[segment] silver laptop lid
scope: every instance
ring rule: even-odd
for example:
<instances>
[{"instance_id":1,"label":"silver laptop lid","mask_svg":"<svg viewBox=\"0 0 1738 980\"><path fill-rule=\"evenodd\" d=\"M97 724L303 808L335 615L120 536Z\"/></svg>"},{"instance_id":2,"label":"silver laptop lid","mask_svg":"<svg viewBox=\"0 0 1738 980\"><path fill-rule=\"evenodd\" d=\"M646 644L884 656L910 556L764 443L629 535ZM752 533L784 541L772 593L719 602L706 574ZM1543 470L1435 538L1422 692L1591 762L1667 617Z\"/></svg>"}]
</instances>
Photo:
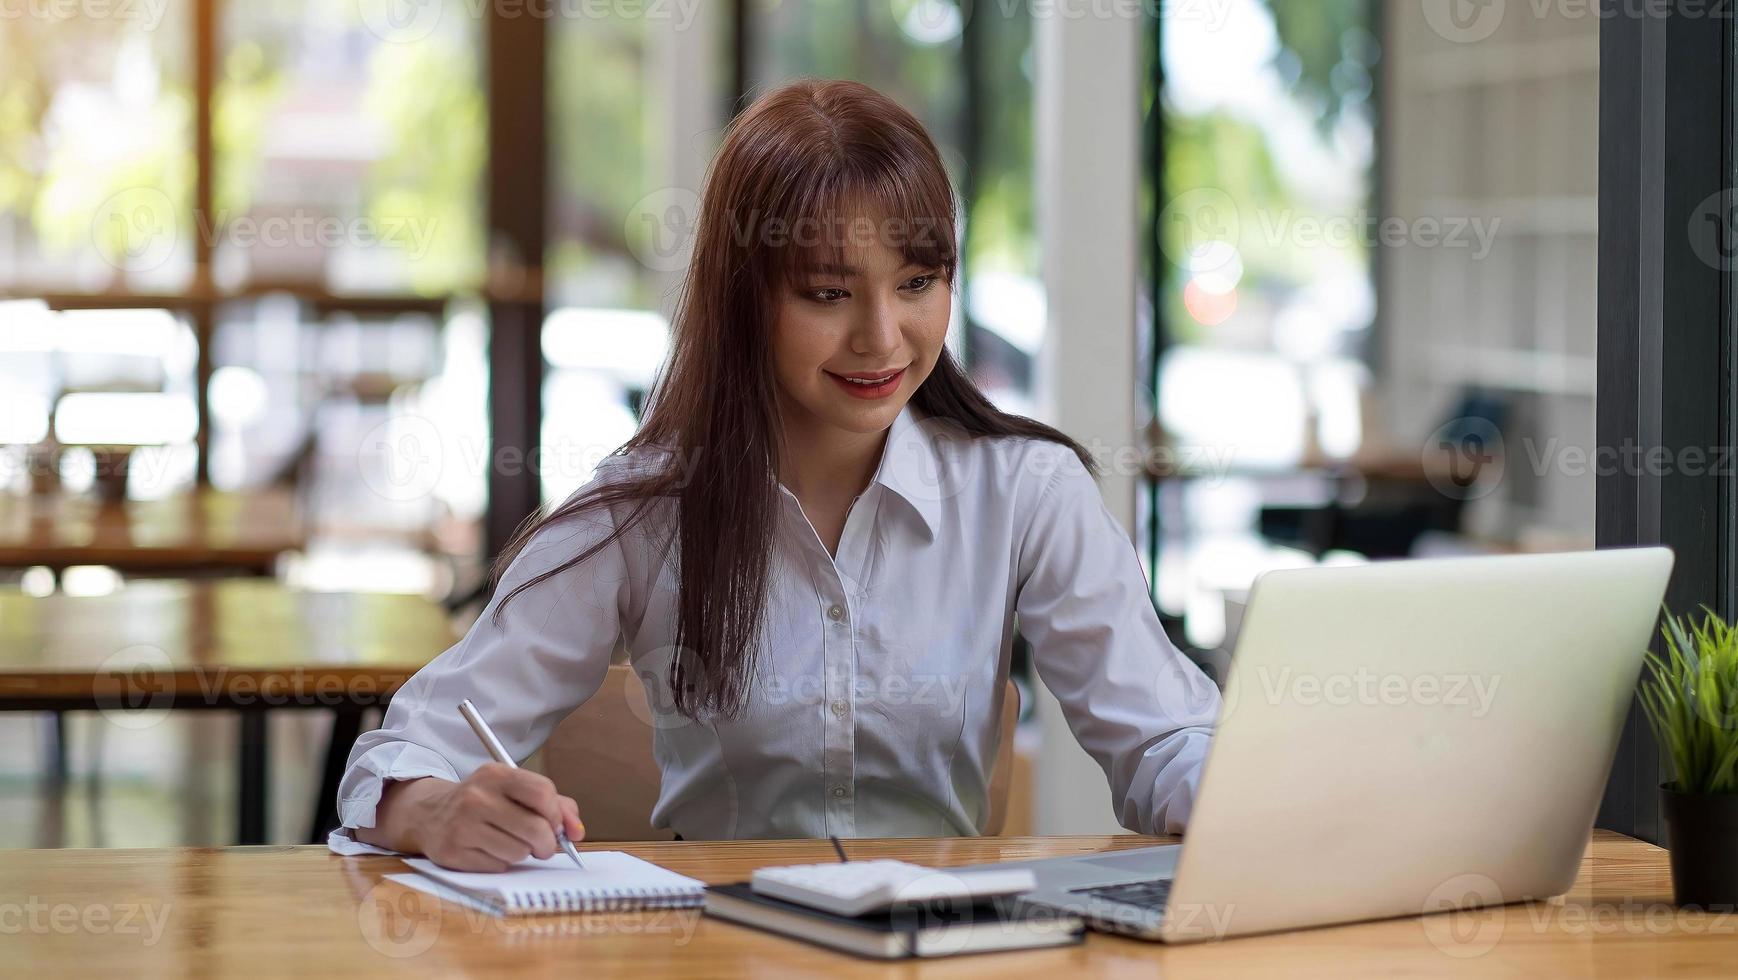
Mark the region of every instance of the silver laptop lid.
<instances>
[{"instance_id":1,"label":"silver laptop lid","mask_svg":"<svg viewBox=\"0 0 1738 980\"><path fill-rule=\"evenodd\" d=\"M1561 554L1394 562L1271 572L1256 582L1227 680L1224 705L1178 867L1162 938L1181 941L1410 914L1467 901L1488 904L1563 893L1575 877L1672 566L1670 550L1651 548Z\"/></svg>"}]
</instances>

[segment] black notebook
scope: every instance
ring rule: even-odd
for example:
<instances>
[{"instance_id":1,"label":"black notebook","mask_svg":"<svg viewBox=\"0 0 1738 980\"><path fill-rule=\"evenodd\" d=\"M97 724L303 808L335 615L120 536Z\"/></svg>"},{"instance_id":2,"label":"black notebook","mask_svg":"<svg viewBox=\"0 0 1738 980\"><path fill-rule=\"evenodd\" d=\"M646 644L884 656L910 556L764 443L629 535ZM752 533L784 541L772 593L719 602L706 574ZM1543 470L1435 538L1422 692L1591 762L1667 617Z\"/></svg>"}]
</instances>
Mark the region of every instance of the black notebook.
<instances>
[{"instance_id":1,"label":"black notebook","mask_svg":"<svg viewBox=\"0 0 1738 980\"><path fill-rule=\"evenodd\" d=\"M1001 951L1076 944L1082 941L1085 925L1079 917L1041 907L1024 905L1015 897L902 908L850 918L758 894L745 882L707 887L704 907L706 914L862 956L883 959L944 956L963 953Z\"/></svg>"}]
</instances>

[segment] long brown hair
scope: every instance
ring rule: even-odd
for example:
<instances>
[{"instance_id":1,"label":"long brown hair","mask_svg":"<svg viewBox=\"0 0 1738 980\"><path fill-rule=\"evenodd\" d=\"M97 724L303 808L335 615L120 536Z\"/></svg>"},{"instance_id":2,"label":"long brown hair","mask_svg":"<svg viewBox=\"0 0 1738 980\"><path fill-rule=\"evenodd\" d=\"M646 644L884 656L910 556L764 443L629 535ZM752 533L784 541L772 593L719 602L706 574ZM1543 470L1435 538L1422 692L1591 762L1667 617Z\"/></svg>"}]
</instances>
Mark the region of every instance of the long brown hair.
<instances>
[{"instance_id":1,"label":"long brown hair","mask_svg":"<svg viewBox=\"0 0 1738 980\"><path fill-rule=\"evenodd\" d=\"M770 337L779 288L844 248L842 239L824 232L848 215L847 204L870 201L882 217L881 230L902 229L894 246L917 266L941 269L951 289L958 267L955 199L939 154L921 124L897 103L865 85L848 81L802 79L765 93L731 124L707 177L692 255L675 317L672 354L649 399L646 417L637 433L612 455L625 456L637 449L672 451L678 464L595 484L522 527L495 564L495 582L538 530L592 508L633 503L630 513L601 543L513 588L496 607L495 616L517 594L590 558L643 521L653 501L675 498L679 595L669 681L676 709L691 718L708 711L733 716L742 708L755 669L778 510L778 459L782 430L771 364ZM944 348L932 372L911 397L920 416L948 420L970 437L1027 436L1063 444L1096 474L1090 452L1050 426L996 410Z\"/></svg>"}]
</instances>

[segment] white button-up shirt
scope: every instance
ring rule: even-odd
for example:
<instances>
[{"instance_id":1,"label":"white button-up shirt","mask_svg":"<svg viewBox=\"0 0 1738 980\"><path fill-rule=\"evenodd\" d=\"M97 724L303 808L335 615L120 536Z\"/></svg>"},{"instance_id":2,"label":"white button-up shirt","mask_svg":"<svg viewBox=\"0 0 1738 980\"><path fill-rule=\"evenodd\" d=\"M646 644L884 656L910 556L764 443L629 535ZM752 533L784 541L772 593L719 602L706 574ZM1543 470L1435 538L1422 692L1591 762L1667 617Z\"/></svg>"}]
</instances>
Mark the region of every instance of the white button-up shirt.
<instances>
[{"instance_id":1,"label":"white button-up shirt","mask_svg":"<svg viewBox=\"0 0 1738 980\"><path fill-rule=\"evenodd\" d=\"M1067 447L1029 438L969 438L906 407L891 428L875 478L849 511L835 557L828 553L793 495L783 487L759 666L740 717L691 720L674 713L666 685L677 598L668 534L643 523L587 561L517 595L495 623L496 604L516 585L597 543L628 506L593 511L538 532L507 571L493 600L462 640L422 669L394 697L382 727L359 738L340 786L339 812L345 828L371 826L384 781L430 776L456 781L488 759L455 706L470 697L517 760L530 755L561 720L599 689L619 638L649 689L655 754L663 779L651 822L690 839L973 835L984 826L1015 624L1031 643L1036 673L1058 698L1075 737L1105 771L1121 825L1143 833L1179 832L1187 821L1219 704L1217 687L1170 643L1159 625L1133 545L1107 509L1091 476ZM637 464L633 457L610 457L593 480L607 480Z\"/></svg>"}]
</instances>

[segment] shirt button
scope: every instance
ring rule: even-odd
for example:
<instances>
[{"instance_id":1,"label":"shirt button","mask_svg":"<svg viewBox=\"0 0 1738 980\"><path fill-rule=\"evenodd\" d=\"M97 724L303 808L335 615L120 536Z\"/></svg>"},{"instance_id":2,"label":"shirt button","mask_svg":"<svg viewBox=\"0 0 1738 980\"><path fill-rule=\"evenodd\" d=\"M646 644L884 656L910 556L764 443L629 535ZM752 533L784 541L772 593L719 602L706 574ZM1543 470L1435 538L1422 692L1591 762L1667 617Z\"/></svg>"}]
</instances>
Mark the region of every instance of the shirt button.
<instances>
[{"instance_id":1,"label":"shirt button","mask_svg":"<svg viewBox=\"0 0 1738 980\"><path fill-rule=\"evenodd\" d=\"M845 616L845 610L840 604L834 604L827 609L827 614L830 619L836 622L842 621Z\"/></svg>"},{"instance_id":2,"label":"shirt button","mask_svg":"<svg viewBox=\"0 0 1738 980\"><path fill-rule=\"evenodd\" d=\"M834 786L831 791L832 796L837 799L841 799L845 797L846 793L845 787L841 786Z\"/></svg>"},{"instance_id":3,"label":"shirt button","mask_svg":"<svg viewBox=\"0 0 1738 980\"><path fill-rule=\"evenodd\" d=\"M834 714L842 718L847 712L847 703L842 699L836 699L831 703L831 708Z\"/></svg>"}]
</instances>

